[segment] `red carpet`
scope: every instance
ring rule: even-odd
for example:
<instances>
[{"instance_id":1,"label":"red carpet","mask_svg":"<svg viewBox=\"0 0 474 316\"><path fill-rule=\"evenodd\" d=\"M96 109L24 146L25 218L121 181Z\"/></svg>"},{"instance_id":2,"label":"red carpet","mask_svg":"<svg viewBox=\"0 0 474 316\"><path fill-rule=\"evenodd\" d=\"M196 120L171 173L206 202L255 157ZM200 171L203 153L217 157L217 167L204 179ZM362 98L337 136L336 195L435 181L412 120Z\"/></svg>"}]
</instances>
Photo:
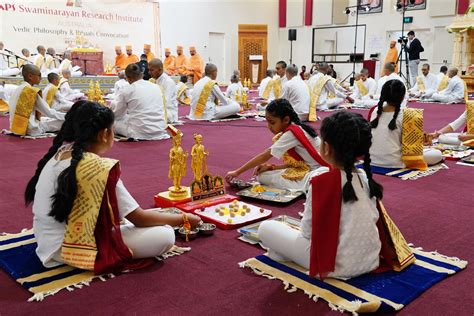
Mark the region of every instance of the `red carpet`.
<instances>
[{"instance_id":1,"label":"red carpet","mask_svg":"<svg viewBox=\"0 0 474 316\"><path fill-rule=\"evenodd\" d=\"M54 315L67 313L122 314L143 313L178 314L240 314L244 315L273 314L340 314L331 310L325 302L312 302L301 292L291 294L284 291L281 282L268 280L254 275L248 270L239 269L237 263L261 253L262 249L237 241L237 232L218 230L214 237L198 239L190 243L191 252L138 272L128 273L106 282L96 282L91 286L70 293L63 291L39 303L26 303L30 295L4 273L0 271L0 313L8 315L37 313ZM474 168L456 165L448 160L449 170L442 170L434 175L414 181L402 181L392 177L375 176L385 187L385 205L409 242L425 248L474 262L473 242L474 238L473 193ZM22 200L23 190L37 163L51 143L51 139L27 140L1 135L0 140L0 168L2 175L0 183L0 232L15 232L32 225L31 209L24 207ZM224 175L270 145L272 136L264 123L247 120L222 123L188 122L181 128L184 133L183 145L189 152L193 143L192 134L199 131L204 137L204 144L210 152L208 162L210 171ZM121 160L124 183L143 208L151 207L154 194L167 188L170 182L167 178L169 141L132 143L116 143L108 156ZM402 310L401 314L461 315L472 314L474 279L474 272L469 266L467 270L440 283ZM465 106L422 104L425 109L425 130L430 131L445 125L463 112ZM296 217L302 207L303 199L283 208L271 207L275 215L288 214ZM0 128L8 128L8 118L0 118ZM181 114L187 113L189 108L180 108ZM324 117L333 113L320 113ZM360 111L365 116L368 111ZM189 174L185 182L191 179Z\"/></svg>"}]
</instances>

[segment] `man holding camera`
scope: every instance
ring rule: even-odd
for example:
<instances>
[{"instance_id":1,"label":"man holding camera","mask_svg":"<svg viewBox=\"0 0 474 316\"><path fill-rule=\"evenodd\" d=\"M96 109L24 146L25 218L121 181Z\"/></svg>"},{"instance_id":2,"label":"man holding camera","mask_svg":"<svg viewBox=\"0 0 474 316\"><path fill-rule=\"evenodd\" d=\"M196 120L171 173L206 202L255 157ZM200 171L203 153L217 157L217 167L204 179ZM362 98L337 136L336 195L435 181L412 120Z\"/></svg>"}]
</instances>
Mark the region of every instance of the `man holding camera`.
<instances>
[{"instance_id":1,"label":"man holding camera","mask_svg":"<svg viewBox=\"0 0 474 316\"><path fill-rule=\"evenodd\" d=\"M409 64L410 76L410 81L413 85L415 83L418 76L418 66L420 62L420 53L424 51L424 49L419 40L415 36L415 31L411 31L407 33L408 41L404 41L401 45L405 45L405 48L408 53Z\"/></svg>"}]
</instances>

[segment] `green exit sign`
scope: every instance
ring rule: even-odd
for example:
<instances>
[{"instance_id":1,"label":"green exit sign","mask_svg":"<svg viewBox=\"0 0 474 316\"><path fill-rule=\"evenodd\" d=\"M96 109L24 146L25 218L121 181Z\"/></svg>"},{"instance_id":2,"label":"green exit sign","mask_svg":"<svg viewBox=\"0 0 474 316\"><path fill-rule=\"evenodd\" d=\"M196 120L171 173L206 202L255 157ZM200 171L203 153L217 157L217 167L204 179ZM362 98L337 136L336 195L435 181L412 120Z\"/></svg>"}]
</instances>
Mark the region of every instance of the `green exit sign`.
<instances>
[{"instance_id":1,"label":"green exit sign","mask_svg":"<svg viewBox=\"0 0 474 316\"><path fill-rule=\"evenodd\" d=\"M404 17L404 23L407 24L412 23L413 21L413 17Z\"/></svg>"}]
</instances>

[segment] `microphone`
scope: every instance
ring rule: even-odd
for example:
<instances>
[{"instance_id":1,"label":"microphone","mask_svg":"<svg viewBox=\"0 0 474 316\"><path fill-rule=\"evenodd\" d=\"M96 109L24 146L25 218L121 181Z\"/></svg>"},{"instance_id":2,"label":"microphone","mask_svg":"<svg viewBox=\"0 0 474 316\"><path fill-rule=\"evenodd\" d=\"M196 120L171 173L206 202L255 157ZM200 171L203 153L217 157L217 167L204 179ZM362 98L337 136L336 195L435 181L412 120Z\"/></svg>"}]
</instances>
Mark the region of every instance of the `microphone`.
<instances>
[{"instance_id":1,"label":"microphone","mask_svg":"<svg viewBox=\"0 0 474 316\"><path fill-rule=\"evenodd\" d=\"M31 53L30 56L34 56L38 55L38 53Z\"/></svg>"},{"instance_id":2,"label":"microphone","mask_svg":"<svg viewBox=\"0 0 474 316\"><path fill-rule=\"evenodd\" d=\"M16 54L10 50L6 49L3 50L7 52L8 52L13 55Z\"/></svg>"}]
</instances>

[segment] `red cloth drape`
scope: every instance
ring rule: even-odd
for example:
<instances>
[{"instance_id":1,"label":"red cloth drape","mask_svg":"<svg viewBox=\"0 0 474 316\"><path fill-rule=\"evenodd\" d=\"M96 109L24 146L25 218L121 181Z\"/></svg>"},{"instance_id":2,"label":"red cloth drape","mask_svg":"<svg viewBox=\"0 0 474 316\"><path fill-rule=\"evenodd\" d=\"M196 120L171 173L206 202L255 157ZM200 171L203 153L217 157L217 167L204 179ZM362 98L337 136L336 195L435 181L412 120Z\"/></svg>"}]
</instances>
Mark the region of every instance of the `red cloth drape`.
<instances>
[{"instance_id":1,"label":"red cloth drape","mask_svg":"<svg viewBox=\"0 0 474 316\"><path fill-rule=\"evenodd\" d=\"M465 14L465 13L469 6L470 2L469 0L458 0L457 3L457 14Z\"/></svg>"},{"instance_id":2,"label":"red cloth drape","mask_svg":"<svg viewBox=\"0 0 474 316\"><path fill-rule=\"evenodd\" d=\"M305 14L304 25L309 26L313 25L312 24L312 20L313 4L313 0L305 0Z\"/></svg>"},{"instance_id":3,"label":"red cloth drape","mask_svg":"<svg viewBox=\"0 0 474 316\"><path fill-rule=\"evenodd\" d=\"M285 0L279 0L279 27L284 28L282 27L286 27L287 1Z\"/></svg>"}]
</instances>

